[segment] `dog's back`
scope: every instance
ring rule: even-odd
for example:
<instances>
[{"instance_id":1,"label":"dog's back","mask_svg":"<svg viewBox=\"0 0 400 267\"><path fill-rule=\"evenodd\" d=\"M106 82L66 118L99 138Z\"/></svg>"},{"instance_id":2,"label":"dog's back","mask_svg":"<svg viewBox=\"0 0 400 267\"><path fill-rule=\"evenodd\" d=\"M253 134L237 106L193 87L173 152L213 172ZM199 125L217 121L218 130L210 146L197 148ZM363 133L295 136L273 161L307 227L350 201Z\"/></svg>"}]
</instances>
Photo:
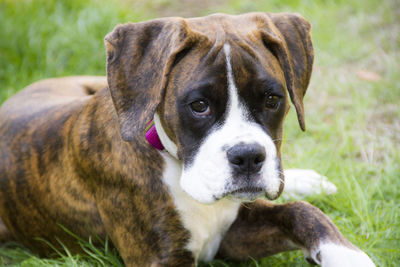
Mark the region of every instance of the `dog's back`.
<instances>
[{"instance_id":1,"label":"dog's back","mask_svg":"<svg viewBox=\"0 0 400 267\"><path fill-rule=\"evenodd\" d=\"M30 85L6 101L0 108L0 147L1 152L0 173L3 173L2 180L7 179L4 175L4 170L11 168L10 162L12 155L24 155L23 151L16 153L16 149L30 149L27 147L21 146L12 146L16 139L20 143L26 142L27 146L31 146L35 143L47 141L46 135L50 135L54 138L55 131L61 129L56 127L49 127L49 125L59 125L61 128L66 119L77 109L81 108L91 97L97 91L107 86L107 82L105 77L89 76L77 76L73 77L57 78L43 80ZM34 142L27 142L29 138L34 138ZM50 129L54 132L46 131L46 128ZM53 124L48 122L53 120ZM15 138L19 136L22 138Z\"/></svg>"},{"instance_id":2,"label":"dog's back","mask_svg":"<svg viewBox=\"0 0 400 267\"><path fill-rule=\"evenodd\" d=\"M54 110L63 105L78 101L85 101L92 95L99 90L107 86L106 78L101 76L75 76L69 77L48 79L39 81L30 85L6 101L0 108L0 121L2 126L7 121L11 122L18 117L31 118L36 117L40 112L44 112L47 110Z\"/></svg>"},{"instance_id":3,"label":"dog's back","mask_svg":"<svg viewBox=\"0 0 400 267\"><path fill-rule=\"evenodd\" d=\"M97 210L93 205L94 201L78 183L71 176L73 172L68 170L72 165L64 162L67 143L62 134L72 126L71 116L76 116L79 112L98 90L107 86L106 77L83 76L81 77L72 77L48 79L34 83L6 101L0 109L0 215L7 227L17 239L24 240L24 244L29 246L31 242L38 242L29 239L30 233L50 232L57 231L60 236L67 235L57 225L59 217L64 217L67 213L70 221L63 221L66 227L74 224L74 220L83 215L87 218L88 223L99 219ZM76 199L76 204L81 212L70 212L75 207L69 207L65 198ZM70 188L71 193L57 192L57 188ZM31 229L20 228L21 225L31 225ZM54 173L64 173L63 177L55 177ZM45 239L50 240L55 237L44 235ZM74 192L80 192L78 196L74 196ZM53 160L59 158L58 164ZM0 231L3 229L0 220ZM7 233L0 233L1 237ZM55 227L59 229L51 229Z\"/></svg>"}]
</instances>

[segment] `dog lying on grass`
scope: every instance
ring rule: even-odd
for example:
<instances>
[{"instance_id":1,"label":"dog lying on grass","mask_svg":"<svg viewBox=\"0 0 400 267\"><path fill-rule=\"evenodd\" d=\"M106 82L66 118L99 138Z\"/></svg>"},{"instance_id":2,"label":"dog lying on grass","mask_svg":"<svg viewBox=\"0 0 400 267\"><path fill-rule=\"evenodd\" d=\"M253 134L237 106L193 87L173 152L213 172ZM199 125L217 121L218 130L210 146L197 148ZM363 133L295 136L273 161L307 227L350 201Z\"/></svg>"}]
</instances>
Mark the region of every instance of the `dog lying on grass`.
<instances>
[{"instance_id":1,"label":"dog lying on grass","mask_svg":"<svg viewBox=\"0 0 400 267\"><path fill-rule=\"evenodd\" d=\"M107 54L107 79L100 77L73 77L45 80L29 86L7 101L0 109L0 213L3 223L0 235L1 241L16 240L43 256L52 250L34 238L39 237L55 244L60 240L75 253L80 250L76 240L62 229L59 223L80 237L87 238L94 232L101 237L109 236L127 266L195 266L198 260L207 261L217 258L237 260L262 257L288 250L302 249L308 261L325 266L375 266L368 256L349 242L326 215L305 201L277 205L269 201L279 197L284 187L280 150L284 119L289 109L289 98L295 107L301 128L305 129L303 101L312 70L313 54L309 23L297 14L249 13L237 16L217 14L201 18L167 18L138 23L118 25L105 39ZM291 173L292 178L305 173L299 170Z\"/></svg>"}]
</instances>

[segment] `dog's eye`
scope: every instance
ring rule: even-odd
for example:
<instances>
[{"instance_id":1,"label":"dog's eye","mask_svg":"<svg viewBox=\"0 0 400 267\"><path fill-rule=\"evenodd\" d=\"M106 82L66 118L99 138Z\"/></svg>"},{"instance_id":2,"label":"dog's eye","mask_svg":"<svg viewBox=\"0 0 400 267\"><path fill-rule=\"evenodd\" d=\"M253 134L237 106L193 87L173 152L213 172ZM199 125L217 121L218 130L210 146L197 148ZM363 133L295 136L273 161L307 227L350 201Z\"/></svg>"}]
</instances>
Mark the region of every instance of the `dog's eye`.
<instances>
[{"instance_id":1,"label":"dog's eye","mask_svg":"<svg viewBox=\"0 0 400 267\"><path fill-rule=\"evenodd\" d=\"M281 98L279 96L275 95L268 95L266 100L265 107L268 109L277 109L279 107L280 101Z\"/></svg>"},{"instance_id":2,"label":"dog's eye","mask_svg":"<svg viewBox=\"0 0 400 267\"><path fill-rule=\"evenodd\" d=\"M201 117L203 117L207 116L211 114L211 111L208 102L204 100L199 100L192 102L190 105L190 107L194 115Z\"/></svg>"}]
</instances>

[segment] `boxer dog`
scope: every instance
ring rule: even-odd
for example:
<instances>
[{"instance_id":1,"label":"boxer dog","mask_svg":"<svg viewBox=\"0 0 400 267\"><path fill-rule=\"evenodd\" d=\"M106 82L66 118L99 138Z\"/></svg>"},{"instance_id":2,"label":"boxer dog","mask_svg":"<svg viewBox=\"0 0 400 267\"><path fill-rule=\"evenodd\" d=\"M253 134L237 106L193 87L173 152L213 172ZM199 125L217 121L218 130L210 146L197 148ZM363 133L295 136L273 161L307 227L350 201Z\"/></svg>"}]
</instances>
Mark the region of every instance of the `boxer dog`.
<instances>
[{"instance_id":1,"label":"boxer dog","mask_svg":"<svg viewBox=\"0 0 400 267\"><path fill-rule=\"evenodd\" d=\"M195 266L198 261L209 261L215 258L238 260L263 257L288 250L302 249L308 261L325 266L375 266L368 256L349 242L327 216L315 207L304 202L277 204L270 202L281 194L284 184L280 152L283 122L289 108L289 97L295 107L301 129L305 129L303 101L312 70L313 54L309 23L297 14L249 13L237 16L218 14L200 18L169 18L119 25L105 37L107 55L107 81L100 77L74 77L44 80L29 86L7 101L0 110L0 214L2 219L0 241L16 240L41 255L46 255L53 250L36 237L57 244L58 239L73 252L79 252L80 248L75 238L66 232L65 228L83 238L95 234L103 238L109 237L127 266Z\"/></svg>"}]
</instances>

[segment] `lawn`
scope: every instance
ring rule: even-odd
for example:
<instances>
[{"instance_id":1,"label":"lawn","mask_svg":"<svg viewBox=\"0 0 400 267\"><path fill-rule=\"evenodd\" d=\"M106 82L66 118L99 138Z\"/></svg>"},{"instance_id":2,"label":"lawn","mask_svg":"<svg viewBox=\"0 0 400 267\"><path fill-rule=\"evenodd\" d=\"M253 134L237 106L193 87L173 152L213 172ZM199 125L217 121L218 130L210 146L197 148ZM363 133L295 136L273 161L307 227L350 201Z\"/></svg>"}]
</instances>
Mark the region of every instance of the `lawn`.
<instances>
[{"instance_id":1,"label":"lawn","mask_svg":"<svg viewBox=\"0 0 400 267\"><path fill-rule=\"evenodd\" d=\"M197 16L217 12L236 14L251 11L281 12L285 11L298 12L307 18L314 26L312 31L316 57L312 79L305 100L307 132L300 131L292 108L285 125L283 152L283 162L285 167L313 169L326 176L339 187L337 194L330 196L314 196L306 199L329 215L348 239L368 254L378 266L399 266L400 260L400 36L400 4L398 0L339 0L335 1L323 0L183 0L179 1L165 0L148 1L144 0L83 0L52 1L48 0L0 0L0 103L27 85L39 79L58 76L88 74L105 75L105 54L102 39L116 24L129 21L134 22L164 16ZM106 242L103 248L95 248L86 239L82 243L88 255L70 255L67 249L56 259L40 259L23 249L13 246L0 247L0 265L15 266L119 266L121 262L116 253L108 248ZM201 266L308 266L300 252L288 252L276 256L240 264L215 261Z\"/></svg>"}]
</instances>

